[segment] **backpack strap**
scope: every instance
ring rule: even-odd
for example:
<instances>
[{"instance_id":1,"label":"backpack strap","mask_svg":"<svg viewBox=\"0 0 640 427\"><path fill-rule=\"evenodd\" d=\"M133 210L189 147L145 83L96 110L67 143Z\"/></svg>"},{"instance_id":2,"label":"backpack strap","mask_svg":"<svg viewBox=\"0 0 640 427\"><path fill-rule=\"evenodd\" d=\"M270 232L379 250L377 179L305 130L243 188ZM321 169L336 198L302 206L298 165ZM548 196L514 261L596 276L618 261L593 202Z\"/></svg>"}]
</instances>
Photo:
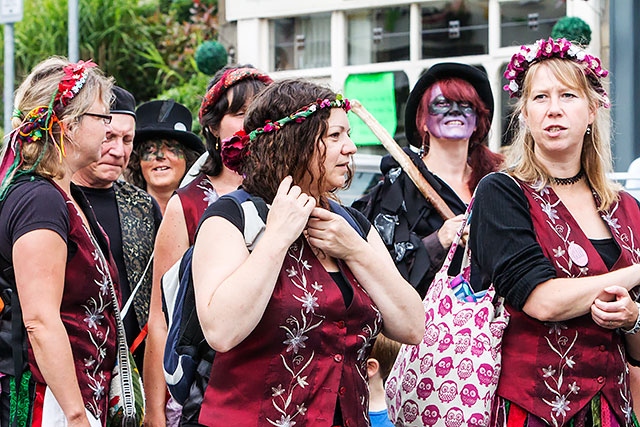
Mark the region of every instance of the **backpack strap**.
<instances>
[{"instance_id":1,"label":"backpack strap","mask_svg":"<svg viewBox=\"0 0 640 427\"><path fill-rule=\"evenodd\" d=\"M365 235L364 231L358 222L354 217L349 210L340 204L333 200L329 199L329 203L331 211L343 217L358 233L362 238L366 239L366 235Z\"/></svg>"}]
</instances>

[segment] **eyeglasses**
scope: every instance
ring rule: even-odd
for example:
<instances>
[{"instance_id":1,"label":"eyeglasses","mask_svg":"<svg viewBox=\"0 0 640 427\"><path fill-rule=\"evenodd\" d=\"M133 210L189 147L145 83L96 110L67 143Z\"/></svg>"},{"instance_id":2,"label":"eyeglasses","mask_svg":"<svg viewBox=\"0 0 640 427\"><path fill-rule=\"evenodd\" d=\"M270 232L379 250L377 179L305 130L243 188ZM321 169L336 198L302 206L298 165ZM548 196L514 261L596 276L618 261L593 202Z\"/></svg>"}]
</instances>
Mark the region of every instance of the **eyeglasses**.
<instances>
[{"instance_id":1,"label":"eyeglasses","mask_svg":"<svg viewBox=\"0 0 640 427\"><path fill-rule=\"evenodd\" d=\"M103 120L104 124L110 124L112 120L112 115L108 115L96 113L87 112L82 115L84 115L89 116L101 119Z\"/></svg>"}]
</instances>

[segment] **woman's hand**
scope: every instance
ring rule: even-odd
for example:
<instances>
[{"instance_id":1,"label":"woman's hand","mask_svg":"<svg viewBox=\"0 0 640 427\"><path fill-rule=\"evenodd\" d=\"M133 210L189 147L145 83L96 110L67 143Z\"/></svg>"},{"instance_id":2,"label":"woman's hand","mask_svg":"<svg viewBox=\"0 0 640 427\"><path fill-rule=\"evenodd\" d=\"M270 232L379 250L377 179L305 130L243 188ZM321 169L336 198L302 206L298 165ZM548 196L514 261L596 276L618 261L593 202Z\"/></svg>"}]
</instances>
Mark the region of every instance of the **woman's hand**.
<instances>
[{"instance_id":1,"label":"woman's hand","mask_svg":"<svg viewBox=\"0 0 640 427\"><path fill-rule=\"evenodd\" d=\"M287 242L292 243L298 238L305 228L310 215L316 204L316 200L312 197L302 191L300 187L296 185L292 185L293 181L292 176L287 176L281 182L268 214L266 226L266 230L270 232L274 231L286 239Z\"/></svg>"},{"instance_id":2,"label":"woman's hand","mask_svg":"<svg viewBox=\"0 0 640 427\"><path fill-rule=\"evenodd\" d=\"M355 253L355 246L359 241L364 243L364 241L347 221L341 216L323 208L315 207L311 213L305 232L309 244L325 253L327 255L338 259L347 260L349 256Z\"/></svg>"},{"instance_id":3,"label":"woman's hand","mask_svg":"<svg viewBox=\"0 0 640 427\"><path fill-rule=\"evenodd\" d=\"M591 307L591 314L595 323L606 329L614 329L618 328L631 329L635 324L639 314L637 306L625 288L620 286L611 286L604 289L602 293L595 299Z\"/></svg>"},{"instance_id":4,"label":"woman's hand","mask_svg":"<svg viewBox=\"0 0 640 427\"><path fill-rule=\"evenodd\" d=\"M462 224L464 219L464 215L462 214L449 219L444 222L442 226L438 231L437 235L440 242L444 249L449 249L456 235ZM468 235L469 230L467 226L464 231L462 236L462 240L463 244L465 243Z\"/></svg>"}]
</instances>

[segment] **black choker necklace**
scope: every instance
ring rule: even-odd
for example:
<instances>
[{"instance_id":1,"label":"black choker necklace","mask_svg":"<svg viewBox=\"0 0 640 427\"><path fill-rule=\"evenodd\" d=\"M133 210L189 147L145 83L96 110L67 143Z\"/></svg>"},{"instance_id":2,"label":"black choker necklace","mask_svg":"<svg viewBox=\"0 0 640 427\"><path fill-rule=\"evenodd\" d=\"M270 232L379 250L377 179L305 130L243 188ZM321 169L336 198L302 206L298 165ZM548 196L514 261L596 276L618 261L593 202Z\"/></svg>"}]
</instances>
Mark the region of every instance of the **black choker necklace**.
<instances>
[{"instance_id":1,"label":"black choker necklace","mask_svg":"<svg viewBox=\"0 0 640 427\"><path fill-rule=\"evenodd\" d=\"M571 185L581 180L584 176L584 171L582 168L575 176L567 178L562 178L550 177L551 182L557 185Z\"/></svg>"}]
</instances>

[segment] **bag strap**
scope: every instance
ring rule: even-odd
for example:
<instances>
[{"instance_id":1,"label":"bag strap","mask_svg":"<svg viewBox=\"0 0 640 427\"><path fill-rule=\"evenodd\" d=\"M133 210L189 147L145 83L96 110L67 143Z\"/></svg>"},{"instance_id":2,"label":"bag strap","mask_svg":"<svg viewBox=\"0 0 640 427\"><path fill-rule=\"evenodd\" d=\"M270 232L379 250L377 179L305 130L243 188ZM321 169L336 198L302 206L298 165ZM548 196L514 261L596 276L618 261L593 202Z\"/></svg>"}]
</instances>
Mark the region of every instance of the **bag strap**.
<instances>
[{"instance_id":1,"label":"bag strap","mask_svg":"<svg viewBox=\"0 0 640 427\"><path fill-rule=\"evenodd\" d=\"M137 292L143 283L150 266L153 260L154 256L154 252L153 251L144 270L137 284L131 293L127 301L121 310L122 319L124 319L128 313L129 309L133 302L135 296Z\"/></svg>"},{"instance_id":2,"label":"bag strap","mask_svg":"<svg viewBox=\"0 0 640 427\"><path fill-rule=\"evenodd\" d=\"M462 223L455 236L442 266L441 269L448 270L453 259L458 246L465 228L469 222L471 215L472 211L472 207L475 199L475 190L467 207ZM468 243L465 247L465 254L464 259L470 258L470 251ZM464 267L464 261L463 264Z\"/></svg>"},{"instance_id":3,"label":"bag strap","mask_svg":"<svg viewBox=\"0 0 640 427\"><path fill-rule=\"evenodd\" d=\"M126 339L126 335L115 288L109 269L109 265L105 256L94 235L87 227L83 225L98 254L107 276L113 307L117 333L117 365L119 369L122 393L122 399L123 417L126 419L134 419L136 414L134 393L132 381L132 375L129 356L129 351Z\"/></svg>"}]
</instances>

